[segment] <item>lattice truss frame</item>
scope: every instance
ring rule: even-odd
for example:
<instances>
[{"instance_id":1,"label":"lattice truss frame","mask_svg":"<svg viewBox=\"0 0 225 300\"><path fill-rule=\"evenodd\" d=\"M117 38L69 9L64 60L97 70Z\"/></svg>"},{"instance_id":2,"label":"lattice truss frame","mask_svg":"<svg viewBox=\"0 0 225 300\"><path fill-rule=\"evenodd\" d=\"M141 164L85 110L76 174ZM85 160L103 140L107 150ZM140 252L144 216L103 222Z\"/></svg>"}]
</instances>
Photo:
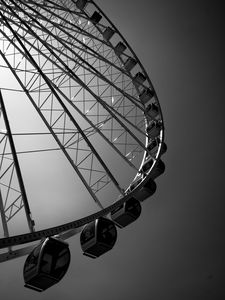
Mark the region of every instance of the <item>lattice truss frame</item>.
<instances>
[{"instance_id":1,"label":"lattice truss frame","mask_svg":"<svg viewBox=\"0 0 225 300\"><path fill-rule=\"evenodd\" d=\"M17 178L15 178L16 176L15 164L11 153L5 157L5 153L12 150L7 150L10 148L7 134L1 131L0 136L0 147L1 151L0 166L0 175L1 185L0 196L2 200L3 206L1 208L1 212L4 211L4 214L2 214L2 218L4 218L6 222L9 222L24 206L22 195Z\"/></svg>"},{"instance_id":2,"label":"lattice truss frame","mask_svg":"<svg viewBox=\"0 0 225 300\"><path fill-rule=\"evenodd\" d=\"M147 135L145 129L150 117L144 117L146 106L140 98L140 94L149 88L149 83L145 79L134 76L143 69L130 48L120 43L121 37L119 33L105 16L101 15L100 20L96 19L96 12L100 11L93 1L88 1L84 9L79 9L73 0L42 1L24 0L2 0L0 7L0 53L3 63L2 68L9 68L19 84L20 88L17 93L23 92L31 102L61 150L65 155L96 203L102 208L102 204L97 197L98 192L110 183L116 187L120 195L124 195L126 187L120 185L115 174L112 173L92 142L96 135L103 140L121 157L125 163L138 172L140 167L135 161L136 157L143 155L147 150L146 145ZM0 145L2 149L0 160L2 167L0 171L0 179L7 181L3 185L7 186L8 190L19 194L7 207L8 200L7 195L3 197L5 219L8 221L23 208L23 200L19 188L10 186L10 176L15 176L13 162L9 156L5 156L7 137L7 132L0 134ZM161 113L149 120L161 120ZM150 84L150 90L154 93L153 88ZM153 97L150 101L156 101ZM133 65L128 63L133 61Z\"/></svg>"}]
</instances>

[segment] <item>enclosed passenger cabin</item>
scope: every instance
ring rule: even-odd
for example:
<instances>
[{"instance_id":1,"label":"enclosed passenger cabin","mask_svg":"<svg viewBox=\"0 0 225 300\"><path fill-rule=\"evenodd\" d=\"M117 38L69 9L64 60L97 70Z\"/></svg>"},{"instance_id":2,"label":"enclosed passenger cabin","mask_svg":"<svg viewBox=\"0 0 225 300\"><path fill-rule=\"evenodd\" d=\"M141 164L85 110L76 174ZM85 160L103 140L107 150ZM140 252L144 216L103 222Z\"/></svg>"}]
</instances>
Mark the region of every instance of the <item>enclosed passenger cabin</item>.
<instances>
[{"instance_id":1,"label":"enclosed passenger cabin","mask_svg":"<svg viewBox=\"0 0 225 300\"><path fill-rule=\"evenodd\" d=\"M157 137L157 138L150 140L150 141L147 146L147 148L149 152L147 152L146 157L148 157L150 155L154 157L156 154L158 150L158 148L160 144L160 138ZM162 155L167 151L167 146L165 142L163 142L161 143L160 154L159 153L160 157Z\"/></svg>"},{"instance_id":2,"label":"enclosed passenger cabin","mask_svg":"<svg viewBox=\"0 0 225 300\"><path fill-rule=\"evenodd\" d=\"M166 153L167 149L167 144L164 142L161 143L160 156Z\"/></svg>"},{"instance_id":3,"label":"enclosed passenger cabin","mask_svg":"<svg viewBox=\"0 0 225 300\"><path fill-rule=\"evenodd\" d=\"M145 104L150 100L151 100L154 95L154 91L149 88L144 88L139 95L139 98L143 104Z\"/></svg>"},{"instance_id":4,"label":"enclosed passenger cabin","mask_svg":"<svg viewBox=\"0 0 225 300\"><path fill-rule=\"evenodd\" d=\"M34 249L27 258L24 267L23 274L25 283L25 287L41 292L47 289L61 280L67 271L70 263L70 253L69 249L68 244L56 238L48 237Z\"/></svg>"},{"instance_id":5,"label":"enclosed passenger cabin","mask_svg":"<svg viewBox=\"0 0 225 300\"><path fill-rule=\"evenodd\" d=\"M134 68L137 63L137 61L132 57L128 57L124 64L124 66L125 70L129 72Z\"/></svg>"},{"instance_id":6,"label":"enclosed passenger cabin","mask_svg":"<svg viewBox=\"0 0 225 300\"><path fill-rule=\"evenodd\" d=\"M122 42L118 42L118 44L116 45L114 49L116 54L119 56L125 51L127 47Z\"/></svg>"},{"instance_id":7,"label":"enclosed passenger cabin","mask_svg":"<svg viewBox=\"0 0 225 300\"><path fill-rule=\"evenodd\" d=\"M158 137L162 128L162 126L161 122L157 121L153 121L147 126L146 131L149 137L150 138L154 138Z\"/></svg>"},{"instance_id":8,"label":"enclosed passenger cabin","mask_svg":"<svg viewBox=\"0 0 225 300\"><path fill-rule=\"evenodd\" d=\"M90 18L90 21L95 24L99 23L102 18L102 17L96 10Z\"/></svg>"},{"instance_id":9,"label":"enclosed passenger cabin","mask_svg":"<svg viewBox=\"0 0 225 300\"><path fill-rule=\"evenodd\" d=\"M156 117L159 113L159 109L157 105L154 103L149 104L146 108L146 116L151 118L151 119Z\"/></svg>"},{"instance_id":10,"label":"enclosed passenger cabin","mask_svg":"<svg viewBox=\"0 0 225 300\"><path fill-rule=\"evenodd\" d=\"M83 251L83 254L92 258L96 258L100 256L106 252L112 249L116 241L117 237L117 232L115 224L110 220L106 218L101 217L86 225L83 229L80 235L80 239L81 247Z\"/></svg>"},{"instance_id":11,"label":"enclosed passenger cabin","mask_svg":"<svg viewBox=\"0 0 225 300\"><path fill-rule=\"evenodd\" d=\"M142 202L154 194L156 191L157 186L154 180L150 178L141 188L136 190L133 195L134 198L141 202ZM135 181L135 182L131 184L130 189L131 192L139 183Z\"/></svg>"},{"instance_id":12,"label":"enclosed passenger cabin","mask_svg":"<svg viewBox=\"0 0 225 300\"><path fill-rule=\"evenodd\" d=\"M136 84L136 86L142 85L146 79L145 75L140 72L138 72L133 79L134 84Z\"/></svg>"},{"instance_id":13,"label":"enclosed passenger cabin","mask_svg":"<svg viewBox=\"0 0 225 300\"><path fill-rule=\"evenodd\" d=\"M155 179L161 175L165 172L165 166L164 162L160 159L159 159L154 166L151 172L151 175L150 175L152 179Z\"/></svg>"},{"instance_id":14,"label":"enclosed passenger cabin","mask_svg":"<svg viewBox=\"0 0 225 300\"><path fill-rule=\"evenodd\" d=\"M111 27L107 27L104 31L103 34L103 38L105 41L109 41L111 39L115 32L114 31Z\"/></svg>"},{"instance_id":15,"label":"enclosed passenger cabin","mask_svg":"<svg viewBox=\"0 0 225 300\"><path fill-rule=\"evenodd\" d=\"M154 160L150 157L147 159L146 159L142 166L141 171L144 173L148 172L152 166L154 162Z\"/></svg>"},{"instance_id":16,"label":"enclosed passenger cabin","mask_svg":"<svg viewBox=\"0 0 225 300\"><path fill-rule=\"evenodd\" d=\"M133 197L129 199L124 203L113 211L111 213L111 218L115 223L118 227L122 228L128 225L133 222L140 216L141 212L141 205L139 201L135 198Z\"/></svg>"},{"instance_id":17,"label":"enclosed passenger cabin","mask_svg":"<svg viewBox=\"0 0 225 300\"><path fill-rule=\"evenodd\" d=\"M155 164L151 171L151 175L150 175L152 179L154 179L158 177L162 174L164 173L165 169L165 165L161 159L159 159ZM148 172L152 166L154 161L151 157L147 159L142 166L141 171L144 173Z\"/></svg>"},{"instance_id":18,"label":"enclosed passenger cabin","mask_svg":"<svg viewBox=\"0 0 225 300\"><path fill-rule=\"evenodd\" d=\"M85 7L87 3L87 0L77 0L76 3L77 8L80 8L78 9L83 10Z\"/></svg>"},{"instance_id":19,"label":"enclosed passenger cabin","mask_svg":"<svg viewBox=\"0 0 225 300\"><path fill-rule=\"evenodd\" d=\"M156 139L151 139L147 146L148 153L147 151L146 156L147 159L150 156L155 157L156 154L158 150L159 144L159 138L154 138Z\"/></svg>"}]
</instances>

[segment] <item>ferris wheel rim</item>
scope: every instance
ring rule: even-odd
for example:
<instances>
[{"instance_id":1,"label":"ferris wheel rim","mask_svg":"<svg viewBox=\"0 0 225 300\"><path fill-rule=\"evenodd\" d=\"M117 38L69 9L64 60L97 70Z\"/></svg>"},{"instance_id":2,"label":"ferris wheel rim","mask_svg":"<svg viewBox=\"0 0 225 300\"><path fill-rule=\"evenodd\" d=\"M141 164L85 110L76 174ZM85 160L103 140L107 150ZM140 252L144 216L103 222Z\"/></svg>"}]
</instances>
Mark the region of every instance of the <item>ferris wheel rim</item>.
<instances>
[{"instance_id":1,"label":"ferris wheel rim","mask_svg":"<svg viewBox=\"0 0 225 300\"><path fill-rule=\"evenodd\" d=\"M105 208L100 211L94 213L79 219L66 223L57 226L51 227L37 231L8 237L0 239L0 249L16 246L37 241L50 236L59 235L67 232L74 229L79 229L72 234L73 235L79 233L84 226L89 223L101 217L107 216L113 210L120 206L134 196L137 190L141 189L148 180L152 178L151 171L140 183L137 188L133 190L119 199L114 203ZM65 239L70 238L70 233L67 238L65 234Z\"/></svg>"},{"instance_id":2,"label":"ferris wheel rim","mask_svg":"<svg viewBox=\"0 0 225 300\"><path fill-rule=\"evenodd\" d=\"M71 222L56 226L29 233L18 235L8 237L0 239L0 249L16 246L33 242L49 236L58 234L62 234L71 230L76 229L78 230L74 232L74 234L78 233L81 228L86 224L100 217L105 216L111 212L114 209L118 207L124 203L133 196L135 192L138 189L142 188L145 183L151 178L151 171L157 162L160 158L160 154L162 143L164 140L164 125L163 116L160 104L155 90L146 71L145 70L140 61L134 52L120 32L108 18L100 8L96 5L94 1L90 1L88 2L93 3L98 10L108 21L115 30L122 40L129 48L129 49L137 61L139 66L145 75L150 86L154 92L154 98L159 108L160 119L162 123L162 126L160 134L160 139L161 143L159 144L155 158L151 169L147 175L143 179L136 189L126 194L127 193L120 190L122 198L120 198L114 203L102 209L96 213L91 214L85 217L75 220ZM148 138L146 137L144 147L146 151ZM142 160L139 171L145 159L145 155L144 154ZM141 173L137 172L135 179Z\"/></svg>"}]
</instances>

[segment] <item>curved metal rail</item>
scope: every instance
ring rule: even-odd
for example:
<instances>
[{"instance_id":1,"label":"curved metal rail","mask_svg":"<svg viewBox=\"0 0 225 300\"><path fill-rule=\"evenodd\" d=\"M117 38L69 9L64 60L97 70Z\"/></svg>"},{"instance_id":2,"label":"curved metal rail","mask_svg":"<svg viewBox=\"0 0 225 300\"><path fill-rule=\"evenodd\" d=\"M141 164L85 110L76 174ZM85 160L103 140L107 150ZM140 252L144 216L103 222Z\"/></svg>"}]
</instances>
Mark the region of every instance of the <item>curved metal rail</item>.
<instances>
[{"instance_id":1,"label":"curved metal rail","mask_svg":"<svg viewBox=\"0 0 225 300\"><path fill-rule=\"evenodd\" d=\"M101 216L105 216L126 201L151 178L151 172L160 157L161 146L164 140L164 126L162 112L157 95L146 71L133 50L119 31L94 1L50 1L3 0L1 4L0 19L0 33L2 40L13 46L15 50L30 67L25 70L26 75L29 74L30 81L26 85L20 77L20 63L16 66L5 54L6 48L0 49L0 53L6 67L10 69L20 86L22 92L26 94L28 98L42 119L50 134L55 138L59 149L63 152L94 200L98 204L100 211L78 220L43 230L23 234L15 236L10 236L0 239L0 249L9 248L8 252L0 255L0 262L27 254L33 249L33 245L14 250L10 247L31 243L49 236L58 235L64 239L79 233L84 225ZM121 187L117 180L89 140L88 136L97 132L124 161L137 172L133 182L141 173L141 169L147 154L151 155L147 148L150 138L145 131L148 126L155 118L147 118L147 107L148 103L156 103L159 110L156 120L161 122L160 141L151 167L146 174L141 174L142 181L131 193L128 188ZM109 179L106 183L112 182L118 190L119 195L115 203L105 208L97 196L96 187L93 188L81 172L80 165L73 160L67 150L68 145L81 141L85 141L90 155L97 161L103 175ZM130 138L134 140L143 153L143 157L139 167L135 166L117 146L115 142L106 135L103 128L112 119L116 121ZM68 82L75 86L79 86L90 95L97 106L104 110L105 115L102 121L92 120L85 111L80 108L64 91L61 86ZM44 117L44 104L49 100L41 98L41 90L48 90L57 102L61 114L55 122ZM120 112L124 97L135 109L142 113L142 124L133 124L129 119L129 115ZM30 49L34 49L38 56L42 56L46 65L48 61L56 68L58 75L51 81L47 71L39 66L37 62L30 53ZM108 85L119 95L114 103L107 102L107 94L105 90L95 92L90 88L96 77L98 81L95 88L100 84ZM65 115L65 124L69 119L72 123L74 134L65 144L60 136L66 136L66 126L62 127L60 131L53 126ZM81 128L70 111L69 106L89 124L90 128ZM150 89L153 96L142 102L140 94ZM77 73L82 68L84 74L90 76L89 80L82 81ZM116 74L125 78L123 85L117 84ZM132 128L146 139L144 143L133 133ZM101 72L101 67L96 67L96 61L104 62L104 72ZM4 32L5 27L11 32L11 36ZM57 28L59 37L55 34L53 28ZM55 42L47 42L46 36ZM39 75L42 80L40 86L38 82ZM30 41L29 36L34 38L36 42ZM88 25L82 26L83 20ZM38 34L41 29L43 37ZM52 120L54 113L52 109L51 114ZM38 95L35 99L34 93ZM45 26L46 21L49 27ZM110 95L113 101L112 92ZM89 107L90 112L93 107ZM108 55L104 54L108 51Z\"/></svg>"}]
</instances>

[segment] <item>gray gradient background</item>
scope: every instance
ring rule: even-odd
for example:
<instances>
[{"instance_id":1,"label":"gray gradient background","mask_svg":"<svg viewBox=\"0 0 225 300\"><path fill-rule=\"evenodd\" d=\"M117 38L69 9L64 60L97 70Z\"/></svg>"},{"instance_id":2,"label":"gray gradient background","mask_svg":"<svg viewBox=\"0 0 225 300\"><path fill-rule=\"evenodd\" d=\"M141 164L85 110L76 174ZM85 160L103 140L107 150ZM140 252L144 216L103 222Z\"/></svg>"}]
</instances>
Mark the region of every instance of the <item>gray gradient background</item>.
<instances>
[{"instance_id":1,"label":"gray gradient background","mask_svg":"<svg viewBox=\"0 0 225 300\"><path fill-rule=\"evenodd\" d=\"M158 190L152 199L144 203L142 217L136 222L119 233L118 242L111 252L95 261L81 255L78 237L70 240L72 260L67 276L56 286L41 294L36 293L23 287L22 271L24 258L6 263L0 264L0 299L63 299L92 300L99 299L116 300L151 299L158 300L171 299L188 300L207 299L218 300L225 296L224 235L224 92L224 31L222 1L144 0L135 1L127 0L97 0L99 5L119 29L133 48L145 67L157 91L164 114L168 151L164 158L167 167L165 175L158 179Z\"/></svg>"}]
</instances>

